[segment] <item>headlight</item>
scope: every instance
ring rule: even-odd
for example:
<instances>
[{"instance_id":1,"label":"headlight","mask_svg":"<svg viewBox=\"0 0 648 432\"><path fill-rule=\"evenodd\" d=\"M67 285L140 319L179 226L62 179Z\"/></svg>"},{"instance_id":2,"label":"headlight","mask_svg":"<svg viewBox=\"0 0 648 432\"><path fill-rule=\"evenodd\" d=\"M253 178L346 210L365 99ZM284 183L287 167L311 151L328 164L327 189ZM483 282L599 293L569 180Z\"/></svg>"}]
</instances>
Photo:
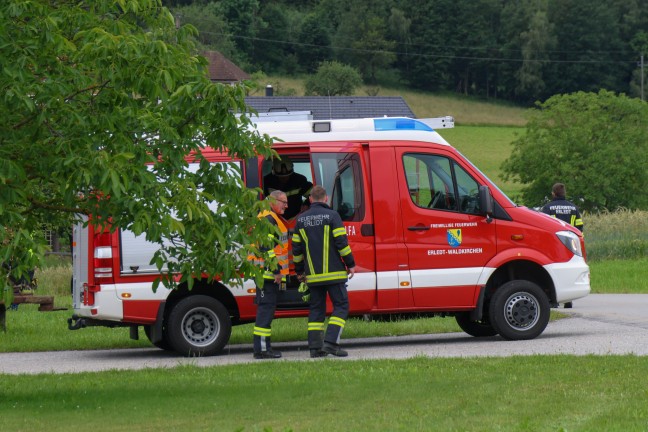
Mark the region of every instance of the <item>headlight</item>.
<instances>
[{"instance_id":1,"label":"headlight","mask_svg":"<svg viewBox=\"0 0 648 432\"><path fill-rule=\"evenodd\" d=\"M557 236L562 243L573 253L578 256L583 256L582 253L581 245L579 237L574 233L570 231L561 231L556 233Z\"/></svg>"}]
</instances>

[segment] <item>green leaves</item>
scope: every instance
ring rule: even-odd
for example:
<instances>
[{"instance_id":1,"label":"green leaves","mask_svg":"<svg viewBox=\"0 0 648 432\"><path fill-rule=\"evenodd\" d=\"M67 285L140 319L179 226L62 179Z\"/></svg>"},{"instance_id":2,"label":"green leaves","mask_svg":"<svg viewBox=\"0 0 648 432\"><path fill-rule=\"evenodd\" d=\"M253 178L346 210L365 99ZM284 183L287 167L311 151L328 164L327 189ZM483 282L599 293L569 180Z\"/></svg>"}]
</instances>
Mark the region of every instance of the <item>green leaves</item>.
<instances>
[{"instance_id":1,"label":"green leaves","mask_svg":"<svg viewBox=\"0 0 648 432\"><path fill-rule=\"evenodd\" d=\"M30 230L44 221L66 223L70 214L90 213L133 231L162 246L161 252L155 259L159 267L182 272L183 281L200 274L226 279L239 277L238 270L254 273L231 246L256 243L261 232L253 228L259 208L255 194L246 190L241 180L241 169L207 163L202 151L208 146L241 158L271 154L269 138L253 134L232 113L244 111L244 87L213 84L207 79L205 60L192 54L196 51L187 36L195 31L191 28L176 29L173 19L159 0L97 0L80 9L74 2L28 2L8 0L0 5L0 87L4 90L0 105L0 213L5 233L31 232L31 237L20 235L0 245L1 256L17 256L27 248L40 255L45 241ZM190 171L186 157L192 153L201 166ZM15 273L32 265L33 261L17 262ZM175 284L171 277L162 283Z\"/></svg>"},{"instance_id":2,"label":"green leaves","mask_svg":"<svg viewBox=\"0 0 648 432\"><path fill-rule=\"evenodd\" d=\"M514 142L512 154L502 165L507 179L517 179L526 185L523 191L524 202L530 206L540 205L544 197L550 194L551 186L558 181L566 184L568 194L583 210L615 210L621 207L632 209L648 209L648 196L644 189L648 181L648 121L648 106L639 100L605 91L597 93L578 93L555 96L540 104L532 111L525 135Z\"/></svg>"},{"instance_id":3,"label":"green leaves","mask_svg":"<svg viewBox=\"0 0 648 432\"><path fill-rule=\"evenodd\" d=\"M356 68L333 61L333 62L324 61L320 65L316 74L309 78L306 82L306 94L320 95L324 96L347 95L351 95L355 89L362 84L362 79L360 74Z\"/></svg>"}]
</instances>

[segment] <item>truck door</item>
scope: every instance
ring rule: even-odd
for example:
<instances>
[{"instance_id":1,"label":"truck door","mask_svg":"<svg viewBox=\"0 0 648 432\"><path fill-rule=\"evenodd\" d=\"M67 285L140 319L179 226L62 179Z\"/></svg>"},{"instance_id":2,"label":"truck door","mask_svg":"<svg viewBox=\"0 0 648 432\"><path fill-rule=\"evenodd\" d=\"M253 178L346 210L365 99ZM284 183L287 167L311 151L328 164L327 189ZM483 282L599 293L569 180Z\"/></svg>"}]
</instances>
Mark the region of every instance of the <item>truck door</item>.
<instances>
[{"instance_id":1,"label":"truck door","mask_svg":"<svg viewBox=\"0 0 648 432\"><path fill-rule=\"evenodd\" d=\"M347 146L340 148L333 149L327 148L313 150L312 157L315 183L324 187L329 197L329 205L340 214L347 232L347 236L356 262L356 276L349 282L348 287L350 304L353 312L371 311L375 303L375 291L376 287L374 237L371 203L367 186L367 174L363 167L363 151L361 146Z\"/></svg>"},{"instance_id":2,"label":"truck door","mask_svg":"<svg viewBox=\"0 0 648 432\"><path fill-rule=\"evenodd\" d=\"M420 307L459 308L475 306L478 281L484 266L496 253L496 221L488 221L480 213L478 195L479 183L447 152L440 150L434 153L417 147L397 147L397 160L399 200L402 211L402 229L407 251L415 305Z\"/></svg>"},{"instance_id":3,"label":"truck door","mask_svg":"<svg viewBox=\"0 0 648 432\"><path fill-rule=\"evenodd\" d=\"M298 292L299 282L294 274L294 266L292 262L292 244L291 240L298 214L304 210L304 203L312 185L313 179L310 152L308 146L296 146L292 144L288 146L279 145L275 146L282 164L281 168L285 172L275 172L275 160L254 159L249 162L247 175L248 187L260 187L264 192L264 196L268 195L272 190L277 189L285 193L288 197L289 205L282 217L284 223L288 230L290 266L290 274L287 278L286 289L279 291L277 297L277 310L291 310L308 309L308 303L303 300L303 293Z\"/></svg>"}]
</instances>

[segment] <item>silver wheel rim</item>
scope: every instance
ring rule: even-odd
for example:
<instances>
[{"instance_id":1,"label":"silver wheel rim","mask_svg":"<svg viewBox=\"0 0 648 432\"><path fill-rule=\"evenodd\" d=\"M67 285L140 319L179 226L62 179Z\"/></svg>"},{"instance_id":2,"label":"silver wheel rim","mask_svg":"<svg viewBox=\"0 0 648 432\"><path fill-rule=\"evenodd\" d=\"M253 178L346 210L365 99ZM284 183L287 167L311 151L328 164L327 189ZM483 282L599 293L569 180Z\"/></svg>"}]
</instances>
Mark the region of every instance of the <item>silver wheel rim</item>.
<instances>
[{"instance_id":1,"label":"silver wheel rim","mask_svg":"<svg viewBox=\"0 0 648 432\"><path fill-rule=\"evenodd\" d=\"M505 317L509 326L517 330L524 331L529 330L534 327L540 318L540 310L538 301L534 296L526 292L519 292L510 296L505 303Z\"/></svg>"},{"instance_id":2,"label":"silver wheel rim","mask_svg":"<svg viewBox=\"0 0 648 432\"><path fill-rule=\"evenodd\" d=\"M211 344L218 335L220 328L218 317L212 310L204 307L191 309L184 317L182 323L182 333L184 338L193 345L202 347Z\"/></svg>"}]
</instances>

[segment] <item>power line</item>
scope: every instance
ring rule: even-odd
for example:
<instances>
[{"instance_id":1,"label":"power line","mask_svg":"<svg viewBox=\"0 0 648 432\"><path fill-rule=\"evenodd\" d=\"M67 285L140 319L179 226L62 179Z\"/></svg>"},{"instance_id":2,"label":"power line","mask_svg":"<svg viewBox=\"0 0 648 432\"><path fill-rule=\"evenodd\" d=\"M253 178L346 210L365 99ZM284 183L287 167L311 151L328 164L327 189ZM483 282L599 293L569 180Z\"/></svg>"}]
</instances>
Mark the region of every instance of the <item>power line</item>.
<instances>
[{"instance_id":1,"label":"power line","mask_svg":"<svg viewBox=\"0 0 648 432\"><path fill-rule=\"evenodd\" d=\"M443 48L467 50L488 51L497 51L516 52L520 53L524 50L519 49L502 47L503 46L467 46L411 43L409 42L400 42L394 41L401 45L409 46L417 48ZM304 45L318 47L328 47L322 45L304 44L299 42L283 40L253 37L228 33L223 33L204 31L199 31L202 33L214 35L226 36L237 39L246 39L272 42L290 45ZM525 52L544 54L582 54L583 50L529 50ZM635 52L626 50L606 50L602 51L588 51L592 54L618 54L623 56L636 54ZM212 22L209 18L201 17L192 17L191 21ZM348 49L345 47L331 47L337 49ZM347 40L348 43L354 42L351 40Z\"/></svg>"},{"instance_id":2,"label":"power line","mask_svg":"<svg viewBox=\"0 0 648 432\"><path fill-rule=\"evenodd\" d=\"M396 51L363 49L359 48L321 45L315 44L255 37L214 32L204 31L202 33L211 35L231 37L237 39L242 39L255 41L275 43L293 46L320 48L330 48L334 50L373 54L387 54L414 57L465 60L484 61L519 62L544 63L569 64L625 64L636 63L636 60L567 60L535 59L489 57L467 56L444 54L432 54ZM553 51L547 51L548 54ZM558 50L554 52L560 53Z\"/></svg>"}]
</instances>

